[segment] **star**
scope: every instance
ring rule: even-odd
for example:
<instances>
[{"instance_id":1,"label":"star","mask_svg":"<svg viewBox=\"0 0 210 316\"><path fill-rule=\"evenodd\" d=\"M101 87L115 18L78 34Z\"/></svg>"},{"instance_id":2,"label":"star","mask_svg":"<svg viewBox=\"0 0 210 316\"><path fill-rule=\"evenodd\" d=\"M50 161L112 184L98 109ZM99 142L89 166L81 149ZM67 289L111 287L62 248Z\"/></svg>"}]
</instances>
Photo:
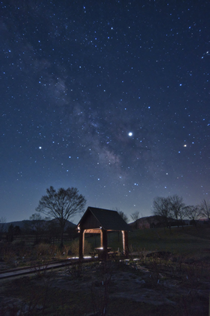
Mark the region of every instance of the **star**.
<instances>
[{"instance_id":1,"label":"star","mask_svg":"<svg viewBox=\"0 0 210 316\"><path fill-rule=\"evenodd\" d=\"M127 1L126 10L119 10L119 1L104 2L102 15L100 4L90 8L85 5L79 8L76 0L72 2L71 8L64 3L61 7L56 0L51 5L39 0L40 6L33 10L36 0L30 0L30 4L27 8L19 1L17 17L15 4L8 8L2 5L0 35L3 39L4 47L0 77L1 81L0 90L3 110L1 119L1 147L0 164L4 166L0 179L0 184L4 191L3 197L0 201L1 214L7 216L7 221L19 220L29 218L46 189L51 185L57 188L76 187L87 200L87 204L109 209L117 207L129 215L134 207L145 215L152 215L151 205L155 196L171 196L175 194L182 195L185 203L198 205L208 191L210 150L209 143L209 96L208 92L209 78L208 64L210 56L210 49L205 45L209 40L210 21L206 12L210 11L210 1L204 1L198 6L188 0L181 2L180 6L171 8L160 1L151 3L147 7L139 5L139 1ZM17 167L22 169L24 177L18 176L19 181L16 187L16 179ZM13 18L8 20L8 9ZM28 16L27 23L27 31L24 23ZM84 19L84 13L88 14L88 19ZM20 194L21 189L26 198ZM13 199L9 199L12 191ZM151 24L151 19L157 22ZM186 54L190 50L193 54ZM202 190L198 183L203 185Z\"/></svg>"}]
</instances>

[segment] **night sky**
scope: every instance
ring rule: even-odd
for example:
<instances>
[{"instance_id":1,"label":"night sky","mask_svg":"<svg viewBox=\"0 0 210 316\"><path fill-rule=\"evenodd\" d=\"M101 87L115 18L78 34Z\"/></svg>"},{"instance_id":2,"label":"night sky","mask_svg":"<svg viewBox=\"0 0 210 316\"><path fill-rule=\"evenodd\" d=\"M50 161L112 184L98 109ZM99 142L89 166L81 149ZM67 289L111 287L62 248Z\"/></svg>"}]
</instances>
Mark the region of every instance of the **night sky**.
<instances>
[{"instance_id":1,"label":"night sky","mask_svg":"<svg viewBox=\"0 0 210 316\"><path fill-rule=\"evenodd\" d=\"M210 1L154 1L150 0L140 1L72 1L8 0L0 2L0 165L0 217L4 217L7 222L28 219L34 213L40 199L50 185L56 188L76 187L87 199L86 207L91 206L124 211L128 216L138 210L141 217L151 215L153 199L158 196L167 196L175 194L182 196L186 204L200 204L203 199L210 199L210 55ZM80 216L70 219L77 224Z\"/></svg>"}]
</instances>

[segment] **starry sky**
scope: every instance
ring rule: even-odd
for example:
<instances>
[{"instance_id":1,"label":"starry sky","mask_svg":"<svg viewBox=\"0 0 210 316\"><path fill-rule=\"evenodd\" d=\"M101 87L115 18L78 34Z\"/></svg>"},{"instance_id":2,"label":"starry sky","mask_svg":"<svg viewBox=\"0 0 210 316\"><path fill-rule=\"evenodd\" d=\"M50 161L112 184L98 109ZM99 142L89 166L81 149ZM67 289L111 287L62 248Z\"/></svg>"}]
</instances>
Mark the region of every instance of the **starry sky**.
<instances>
[{"instance_id":1,"label":"starry sky","mask_svg":"<svg viewBox=\"0 0 210 316\"><path fill-rule=\"evenodd\" d=\"M55 188L76 187L87 199L86 207L91 206L124 211L128 216L138 210L141 217L151 215L153 199L158 196L167 196L175 194L182 196L186 204L200 204L204 198L209 202L210 194L210 104L210 1L172 1L150 0L126 1L108 0L104 1L24 0L2 0L0 4L0 163L0 217L4 217L7 222L28 219L34 213L40 198L52 184ZM76 224L81 216L70 219Z\"/></svg>"}]
</instances>

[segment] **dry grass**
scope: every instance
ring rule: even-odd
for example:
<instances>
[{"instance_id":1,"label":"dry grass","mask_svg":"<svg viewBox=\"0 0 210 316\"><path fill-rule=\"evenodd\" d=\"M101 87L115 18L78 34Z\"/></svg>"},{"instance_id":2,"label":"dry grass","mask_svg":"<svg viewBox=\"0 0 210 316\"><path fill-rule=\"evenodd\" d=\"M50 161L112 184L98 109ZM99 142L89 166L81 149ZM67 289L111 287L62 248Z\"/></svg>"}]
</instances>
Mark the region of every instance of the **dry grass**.
<instances>
[{"instance_id":1,"label":"dry grass","mask_svg":"<svg viewBox=\"0 0 210 316\"><path fill-rule=\"evenodd\" d=\"M73 241L72 242L69 247L73 255L74 255L78 256L79 254L79 241L80 240L76 239ZM84 252L87 256L91 251L92 249L92 245L86 240L85 239L85 245Z\"/></svg>"},{"instance_id":2,"label":"dry grass","mask_svg":"<svg viewBox=\"0 0 210 316\"><path fill-rule=\"evenodd\" d=\"M96 263L45 274L37 274L32 277L24 277L11 281L2 281L0 315L4 316L20 315L50 315L55 316L62 315L69 315L82 316L100 309L104 303L108 308L107 315L119 315L130 316L143 315L196 316L208 313L208 295L210 275L209 261L210 257L210 249L209 245L210 235L209 226L197 227L173 228L171 233L162 229L140 230L129 233L130 248L140 257L138 261L131 259L125 263L116 261L110 265L109 271L102 265ZM37 247L29 249L19 248L19 254L38 259L43 257L51 258L54 253L58 256L63 256L58 247L40 243ZM117 233L111 233L108 240L109 244L114 250L121 249L121 236ZM17 256L17 251L12 246L3 248L2 254L7 261L11 260L11 256ZM93 236L86 241L86 253L90 252L100 240ZM173 302L173 304L168 303L157 306L153 304L157 293ZM169 251L168 256L156 256L146 257L147 252L156 250L161 251ZM69 249L76 254L78 250L78 239L61 251L67 253ZM145 295L150 292L143 302L137 299ZM150 272L144 272L138 267L142 266Z\"/></svg>"},{"instance_id":3,"label":"dry grass","mask_svg":"<svg viewBox=\"0 0 210 316\"><path fill-rule=\"evenodd\" d=\"M161 261L157 258L152 258L143 264L149 269L149 273L144 273L136 267L144 261L137 263L131 259L126 265L124 262L109 262L106 264L95 263L83 265L80 269L80 273L76 274L64 269L57 273L53 272L43 275L38 275L31 277L24 277L11 281L4 282L4 288L1 286L1 291L2 303L0 309L0 315L4 316L21 315L44 315L61 316L70 315L81 316L100 311L98 315L102 315L102 311L106 306L107 310L106 315L125 316L149 315L166 316L199 316L207 313L208 307L208 297L205 293L208 289L209 284L206 283L207 278L197 274L196 270L191 266L174 269L175 265L166 261Z\"/></svg>"}]
</instances>

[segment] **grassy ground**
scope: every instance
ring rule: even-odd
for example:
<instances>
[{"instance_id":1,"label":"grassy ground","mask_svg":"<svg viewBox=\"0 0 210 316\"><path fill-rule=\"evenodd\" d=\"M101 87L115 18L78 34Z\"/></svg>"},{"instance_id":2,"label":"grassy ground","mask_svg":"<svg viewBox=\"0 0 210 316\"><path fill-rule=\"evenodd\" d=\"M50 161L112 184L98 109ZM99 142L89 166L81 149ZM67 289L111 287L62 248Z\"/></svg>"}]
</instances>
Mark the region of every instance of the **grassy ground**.
<instances>
[{"instance_id":1,"label":"grassy ground","mask_svg":"<svg viewBox=\"0 0 210 316\"><path fill-rule=\"evenodd\" d=\"M193 255L200 256L210 245L210 227L202 227L204 226L195 227L189 226L191 227L177 228L172 228L171 232L167 229L157 229L159 230L153 229L147 231L147 232L139 230L134 232L130 234L130 244L134 249L138 250L139 247L148 250L159 250L169 251L177 255L186 255L184 256Z\"/></svg>"},{"instance_id":2,"label":"grassy ground","mask_svg":"<svg viewBox=\"0 0 210 316\"><path fill-rule=\"evenodd\" d=\"M76 292L54 287L49 287L45 284L35 285L30 278L25 277L12 282L8 283L3 294L18 299L24 300L22 304L15 304L11 303L1 307L0 310L2 316L24 315L39 316L37 315L61 316L70 315L79 316L92 315L94 302L91 294L91 290L85 292L85 291ZM120 298L116 298L114 299L109 299L108 304L108 315L112 315L119 316L123 315L128 316L154 315L158 316L169 315L174 315L178 316L178 314L173 312L174 306L152 306L149 304L127 300ZM99 302L95 302L97 306ZM25 307L27 303L27 310ZM36 308L40 306L40 309ZM96 315L102 315L101 313Z\"/></svg>"},{"instance_id":3,"label":"grassy ground","mask_svg":"<svg viewBox=\"0 0 210 316\"><path fill-rule=\"evenodd\" d=\"M129 233L128 237L129 241L129 246L130 252L151 251L171 251L174 255L195 256L201 256L205 255L208 250L210 251L210 226L204 225L196 227L192 226L187 226L183 228L172 228L171 231L167 228L166 229L162 228L135 230ZM113 232L108 234L108 246L112 247L114 251L115 250L122 249L122 242L121 233L117 233ZM91 244L92 248L100 246L100 241L99 236L94 236L86 239Z\"/></svg>"},{"instance_id":4,"label":"grassy ground","mask_svg":"<svg viewBox=\"0 0 210 316\"><path fill-rule=\"evenodd\" d=\"M153 315L162 316L166 315L175 316L192 316L202 315L204 310L207 315L208 303L208 295L210 271L209 267L210 253L210 226L203 225L196 227L172 228L171 232L165 228L155 229L136 230L128 234L130 251L140 255L142 251L169 251L172 255L166 259L140 256L139 264L147 268L150 273L144 273L138 269L134 260L122 265L116 260L113 266L115 270L111 270L112 278L108 291L108 315L121 316ZM97 274L101 266L93 263L91 267L87 265L87 269L83 270L81 274L79 270L64 273L63 270L58 273L25 277L9 281L2 282L0 289L0 315L10 316L15 315L50 315L55 316L62 315L69 315L82 316L90 314L101 299L99 295L102 285L101 281L102 277L106 280L106 274ZM171 299L175 304L164 304L157 306L151 303L136 301L130 297L112 297L112 294L121 292L127 285L126 296L131 292L144 294L150 290L167 297L168 293L172 290ZM108 238L108 245L115 250L122 249L121 233L109 233ZM92 250L100 245L99 235L86 238ZM46 255L50 250L39 246L39 252ZM65 245L67 251L71 245ZM144 280L142 284L135 281ZM128 277L120 277L126 273ZM133 280L132 286L127 286ZM167 288L165 282L171 285ZM94 284L94 294L91 288ZM191 258L192 262L186 261ZM107 297L104 293L102 298ZM103 301L99 305L103 306Z\"/></svg>"},{"instance_id":5,"label":"grassy ground","mask_svg":"<svg viewBox=\"0 0 210 316\"><path fill-rule=\"evenodd\" d=\"M152 259L140 262L150 270L148 274L136 268L135 261L130 260L128 264L121 262L109 262L105 264L95 263L90 263L76 268L70 268L70 272L62 270L45 274L39 274L28 277L22 277L14 280L6 281L1 284L0 297L0 315L5 316L11 316L16 315L23 316L27 315L34 316L44 315L55 316L66 315L83 316L92 315L96 316L103 315L102 311L105 305L108 311L106 316L141 316L145 315L150 316L154 315L159 316L194 316L207 315L208 309L208 293L209 283L206 282L209 278L199 275L199 279L196 271L192 269L190 274L189 267L180 267L174 270L174 266L170 263L169 264ZM142 296L144 301L137 299ZM163 302L164 297L169 301ZM101 311L98 313L92 313L95 311ZM119 297L115 296L120 293Z\"/></svg>"}]
</instances>

